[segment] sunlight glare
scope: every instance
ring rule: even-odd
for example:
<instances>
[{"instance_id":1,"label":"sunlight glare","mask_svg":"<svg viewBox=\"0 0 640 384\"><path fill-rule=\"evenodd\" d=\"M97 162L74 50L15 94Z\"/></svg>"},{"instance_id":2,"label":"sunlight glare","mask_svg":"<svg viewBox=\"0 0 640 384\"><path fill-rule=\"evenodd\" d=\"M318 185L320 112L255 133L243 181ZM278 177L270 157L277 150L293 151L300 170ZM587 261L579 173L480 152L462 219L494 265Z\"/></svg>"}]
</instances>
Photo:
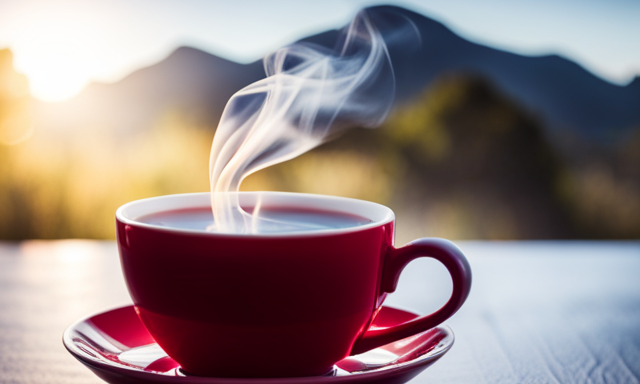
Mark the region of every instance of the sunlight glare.
<instances>
[{"instance_id":1,"label":"sunlight glare","mask_svg":"<svg viewBox=\"0 0 640 384\"><path fill-rule=\"evenodd\" d=\"M52 102L65 100L77 94L87 84L89 75L87 71L90 67L82 50L72 41L56 40L52 41L48 39L41 41L36 41L16 56L16 68L28 76L31 94L35 97L44 101Z\"/></svg>"},{"instance_id":2,"label":"sunlight glare","mask_svg":"<svg viewBox=\"0 0 640 384\"><path fill-rule=\"evenodd\" d=\"M48 57L44 60L38 60L34 62L27 74L30 80L30 89L33 96L41 100L51 102L63 101L72 97L81 91L87 82L86 76L83 76L82 72L74 68L76 63L72 57L65 56L62 54L55 54Z\"/></svg>"},{"instance_id":3,"label":"sunlight glare","mask_svg":"<svg viewBox=\"0 0 640 384\"><path fill-rule=\"evenodd\" d=\"M72 97L81 91L91 79L96 64L100 62L98 53L93 40L86 32L89 21L81 16L68 13L49 15L38 14L20 37L13 48L15 55L15 66L18 71L26 75L29 79L29 86L31 94L38 99L49 102L63 101Z\"/></svg>"}]
</instances>

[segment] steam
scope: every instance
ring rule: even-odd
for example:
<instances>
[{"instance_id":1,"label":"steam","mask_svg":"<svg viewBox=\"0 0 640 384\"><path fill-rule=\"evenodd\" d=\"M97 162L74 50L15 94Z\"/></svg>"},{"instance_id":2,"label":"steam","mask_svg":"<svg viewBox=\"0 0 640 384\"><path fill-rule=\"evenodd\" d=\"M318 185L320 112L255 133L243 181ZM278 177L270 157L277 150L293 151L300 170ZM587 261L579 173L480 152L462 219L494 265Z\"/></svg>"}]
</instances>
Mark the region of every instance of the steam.
<instances>
[{"instance_id":1,"label":"steam","mask_svg":"<svg viewBox=\"0 0 640 384\"><path fill-rule=\"evenodd\" d=\"M381 124L387 116L393 101L395 85L392 67L384 40L370 18L367 10L362 10L343 31L337 47L333 50L303 42L284 47L265 57L264 66L268 77L252 84L237 92L227 103L213 141L210 160L210 184L215 231L229 233L262 232L267 226L293 224L269 222L240 208L237 194L240 184L245 177L263 168L292 159L327 141L348 128L356 126L372 128Z\"/></svg>"}]
</instances>

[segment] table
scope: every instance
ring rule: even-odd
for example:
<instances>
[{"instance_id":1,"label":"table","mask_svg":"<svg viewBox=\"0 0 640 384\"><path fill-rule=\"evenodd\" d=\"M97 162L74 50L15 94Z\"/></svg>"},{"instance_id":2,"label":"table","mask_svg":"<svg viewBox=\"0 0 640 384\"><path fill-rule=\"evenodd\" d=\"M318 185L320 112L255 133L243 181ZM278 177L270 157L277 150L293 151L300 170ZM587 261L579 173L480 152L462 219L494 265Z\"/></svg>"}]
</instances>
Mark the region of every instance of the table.
<instances>
[{"instance_id":1,"label":"table","mask_svg":"<svg viewBox=\"0 0 640 384\"><path fill-rule=\"evenodd\" d=\"M640 383L640 242L458 242L461 249L468 255L474 275L472 292L465 306L448 322L456 335L456 342L450 353L411 382L420 383ZM0 243L0 383L101 383L98 378L66 352L60 340L63 330L78 318L110 308L130 303L121 274L116 246L113 242L67 240L63 241L31 241L19 243ZM387 304L426 313L435 309L446 300L451 284L444 268L434 260L416 260L403 272L397 292L388 298Z\"/></svg>"}]
</instances>

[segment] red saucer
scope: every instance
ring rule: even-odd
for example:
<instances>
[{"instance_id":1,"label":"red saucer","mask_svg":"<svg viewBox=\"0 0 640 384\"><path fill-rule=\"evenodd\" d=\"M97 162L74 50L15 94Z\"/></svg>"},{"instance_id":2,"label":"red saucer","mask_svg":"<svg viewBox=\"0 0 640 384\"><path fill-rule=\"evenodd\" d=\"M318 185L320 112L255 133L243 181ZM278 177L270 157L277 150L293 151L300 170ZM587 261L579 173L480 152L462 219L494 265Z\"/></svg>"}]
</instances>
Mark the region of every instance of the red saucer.
<instances>
[{"instance_id":1,"label":"red saucer","mask_svg":"<svg viewBox=\"0 0 640 384\"><path fill-rule=\"evenodd\" d=\"M349 357L337 363L333 374L325 376L278 379L234 379L190 376L183 373L177 363L173 360L158 346L140 321L132 305L95 315L79 321L67 328L63 336L63 342L68 351L97 375L108 383L166 383L189 384L287 384L356 383L400 384L409 381L445 354L452 346L454 339L452 331L446 326L440 326L411 337L384 346L359 355ZM405 322L416 317L414 313L383 306L372 326L387 327Z\"/></svg>"}]
</instances>

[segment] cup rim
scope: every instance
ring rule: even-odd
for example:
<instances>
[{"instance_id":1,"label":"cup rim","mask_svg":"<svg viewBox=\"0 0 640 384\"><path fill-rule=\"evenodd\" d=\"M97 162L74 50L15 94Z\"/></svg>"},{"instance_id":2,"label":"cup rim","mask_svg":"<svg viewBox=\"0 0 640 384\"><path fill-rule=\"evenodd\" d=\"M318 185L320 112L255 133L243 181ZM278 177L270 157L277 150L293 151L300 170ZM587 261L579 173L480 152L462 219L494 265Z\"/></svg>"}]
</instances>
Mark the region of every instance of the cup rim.
<instances>
[{"instance_id":1,"label":"cup rim","mask_svg":"<svg viewBox=\"0 0 640 384\"><path fill-rule=\"evenodd\" d=\"M254 196L260 196L275 199L299 199L298 202L306 201L308 205L294 203L293 207L314 208L320 208L362 216L372 221L367 224L344 228L321 229L305 231L296 231L269 233L232 233L212 232L204 230L168 227L136 221L142 216L153 213L178 209L211 207L210 198L210 192L174 194L153 197L131 201L119 207L116 212L116 220L126 225L170 233L196 235L211 237L269 238L329 236L363 231L390 223L395 220L394 212L384 205L364 200L328 195L289 192L259 191L244 192L231 192L237 194L239 198L247 200ZM329 206L317 207L310 201L330 203ZM158 205L170 203L166 208L149 209ZM191 204L184 204L187 199Z\"/></svg>"}]
</instances>

